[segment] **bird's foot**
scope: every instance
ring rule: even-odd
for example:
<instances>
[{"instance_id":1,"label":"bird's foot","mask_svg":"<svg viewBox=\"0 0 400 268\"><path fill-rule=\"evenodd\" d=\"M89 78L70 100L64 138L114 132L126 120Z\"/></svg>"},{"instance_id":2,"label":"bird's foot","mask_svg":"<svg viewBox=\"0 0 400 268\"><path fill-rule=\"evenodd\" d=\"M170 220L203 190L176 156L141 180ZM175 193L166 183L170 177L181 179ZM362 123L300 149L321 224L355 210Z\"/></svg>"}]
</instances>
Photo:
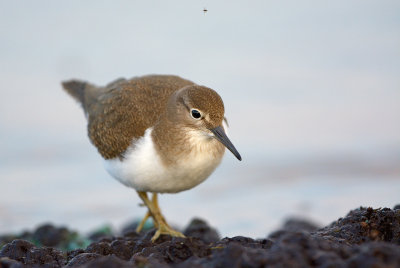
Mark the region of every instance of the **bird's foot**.
<instances>
[{"instance_id":1,"label":"bird's foot","mask_svg":"<svg viewBox=\"0 0 400 268\"><path fill-rule=\"evenodd\" d=\"M174 230L170 227L164 223L160 223L158 228L156 232L152 238L151 241L154 242L161 236L159 235L169 235L175 237L180 237L185 238L185 236L180 232Z\"/></svg>"},{"instance_id":2,"label":"bird's foot","mask_svg":"<svg viewBox=\"0 0 400 268\"><path fill-rule=\"evenodd\" d=\"M138 226L136 230L139 233L142 229L147 218L152 217L155 227L158 229L150 241L154 242L162 235L168 235L176 237L186 237L181 233L174 230L168 225L165 219L161 213L158 203L157 193L153 193L153 197L151 201L149 199L146 192L137 191L139 196L147 207L148 207L148 211Z\"/></svg>"}]
</instances>

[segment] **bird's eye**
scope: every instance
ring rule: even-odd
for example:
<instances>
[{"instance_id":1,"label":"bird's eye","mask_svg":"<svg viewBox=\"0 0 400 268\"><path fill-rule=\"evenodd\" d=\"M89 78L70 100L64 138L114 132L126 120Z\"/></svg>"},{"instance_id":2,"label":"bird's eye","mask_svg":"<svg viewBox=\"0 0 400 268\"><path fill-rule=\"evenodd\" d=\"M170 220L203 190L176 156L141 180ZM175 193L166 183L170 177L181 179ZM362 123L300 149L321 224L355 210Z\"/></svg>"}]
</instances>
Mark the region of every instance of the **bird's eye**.
<instances>
[{"instance_id":1,"label":"bird's eye","mask_svg":"<svg viewBox=\"0 0 400 268\"><path fill-rule=\"evenodd\" d=\"M194 119L199 120L201 118L201 114L198 110L194 109L191 110L191 115Z\"/></svg>"}]
</instances>

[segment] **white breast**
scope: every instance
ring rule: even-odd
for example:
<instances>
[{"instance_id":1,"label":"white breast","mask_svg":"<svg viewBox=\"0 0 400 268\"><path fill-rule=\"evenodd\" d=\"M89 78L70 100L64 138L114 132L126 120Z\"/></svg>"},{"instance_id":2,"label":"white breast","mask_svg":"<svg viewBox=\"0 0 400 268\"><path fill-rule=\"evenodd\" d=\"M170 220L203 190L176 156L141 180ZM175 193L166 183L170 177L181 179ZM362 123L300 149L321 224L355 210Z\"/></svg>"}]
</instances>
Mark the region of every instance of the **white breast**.
<instances>
[{"instance_id":1,"label":"white breast","mask_svg":"<svg viewBox=\"0 0 400 268\"><path fill-rule=\"evenodd\" d=\"M105 168L112 176L127 186L135 189L139 191L144 191L164 193L174 193L190 189L204 181L215 169L221 161L223 155L217 156L211 148L216 141L214 138L205 136L195 132L192 132L190 141L196 145L189 155L174 165L167 166L163 164L155 148L151 136L152 128L146 130L144 136L135 142L127 151L123 160L116 158L109 160L105 160Z\"/></svg>"}]
</instances>

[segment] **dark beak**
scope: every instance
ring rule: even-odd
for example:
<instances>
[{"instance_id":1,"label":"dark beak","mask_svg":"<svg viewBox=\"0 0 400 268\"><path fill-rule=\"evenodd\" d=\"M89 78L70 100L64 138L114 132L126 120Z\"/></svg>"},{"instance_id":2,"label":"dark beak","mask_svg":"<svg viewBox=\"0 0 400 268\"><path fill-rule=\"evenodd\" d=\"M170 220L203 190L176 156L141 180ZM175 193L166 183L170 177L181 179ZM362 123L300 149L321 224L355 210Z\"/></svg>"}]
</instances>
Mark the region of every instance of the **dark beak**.
<instances>
[{"instance_id":1,"label":"dark beak","mask_svg":"<svg viewBox=\"0 0 400 268\"><path fill-rule=\"evenodd\" d=\"M217 127L211 130L215 136L215 138L219 141L228 149L232 152L239 161L243 160L242 159L239 153L226 135L224 129L220 126Z\"/></svg>"}]
</instances>

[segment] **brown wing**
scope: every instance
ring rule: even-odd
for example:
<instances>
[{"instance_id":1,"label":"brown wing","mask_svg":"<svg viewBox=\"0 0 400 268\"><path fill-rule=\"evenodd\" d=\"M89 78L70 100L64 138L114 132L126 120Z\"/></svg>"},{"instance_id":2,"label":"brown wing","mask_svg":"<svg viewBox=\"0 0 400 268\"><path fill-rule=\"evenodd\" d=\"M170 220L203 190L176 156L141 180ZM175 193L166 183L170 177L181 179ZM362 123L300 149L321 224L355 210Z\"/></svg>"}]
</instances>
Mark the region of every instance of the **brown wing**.
<instances>
[{"instance_id":1,"label":"brown wing","mask_svg":"<svg viewBox=\"0 0 400 268\"><path fill-rule=\"evenodd\" d=\"M146 129L154 125L165 108L168 97L175 91L185 86L193 83L176 76L153 76L134 78L128 81L120 80L116 83L112 83L106 87L98 89L96 98L92 98L93 102L87 103L85 109L88 115L88 134L91 141L97 148L101 155L106 159L118 157L126 150L133 140L138 138L144 135Z\"/></svg>"}]
</instances>

